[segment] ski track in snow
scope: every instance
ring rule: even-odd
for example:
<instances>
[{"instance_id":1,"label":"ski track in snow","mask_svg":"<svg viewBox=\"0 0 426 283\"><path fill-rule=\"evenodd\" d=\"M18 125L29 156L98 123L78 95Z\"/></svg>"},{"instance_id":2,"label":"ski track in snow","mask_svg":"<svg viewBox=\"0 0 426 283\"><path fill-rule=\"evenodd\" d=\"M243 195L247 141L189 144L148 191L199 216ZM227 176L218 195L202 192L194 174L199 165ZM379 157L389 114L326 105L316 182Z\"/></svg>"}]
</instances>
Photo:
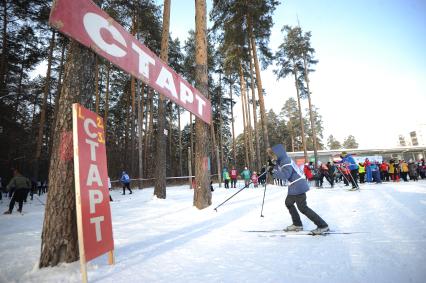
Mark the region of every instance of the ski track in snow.
<instances>
[{"instance_id":1,"label":"ski track in snow","mask_svg":"<svg viewBox=\"0 0 426 283\"><path fill-rule=\"evenodd\" d=\"M348 192L340 183L335 189L311 189L308 193L308 205L327 221L332 230L344 232L367 232L348 235L308 236L266 236L259 233L247 233L242 231L281 229L292 223L284 202L287 188L268 185L262 219L260 213L264 187L246 189L215 211L212 209L236 192L236 189L215 188L212 205L201 211L192 206L193 191L184 186L167 188L167 199L161 200L152 196L154 189L134 190L134 194L122 196L119 189L111 193L115 201L111 203L115 249L116 265L109 266L105 255L88 263L88 282L294 282L426 282L426 270L423 265L426 260L426 180L417 182L373 184L362 184L360 192ZM0 215L0 282L81 282L81 277L78 262L42 269L38 268L44 208L36 199L24 205L24 214ZM315 225L302 215L305 230L315 229ZM10 200L3 198L0 207L4 212ZM40 200L45 201L45 195Z\"/></svg>"}]
</instances>

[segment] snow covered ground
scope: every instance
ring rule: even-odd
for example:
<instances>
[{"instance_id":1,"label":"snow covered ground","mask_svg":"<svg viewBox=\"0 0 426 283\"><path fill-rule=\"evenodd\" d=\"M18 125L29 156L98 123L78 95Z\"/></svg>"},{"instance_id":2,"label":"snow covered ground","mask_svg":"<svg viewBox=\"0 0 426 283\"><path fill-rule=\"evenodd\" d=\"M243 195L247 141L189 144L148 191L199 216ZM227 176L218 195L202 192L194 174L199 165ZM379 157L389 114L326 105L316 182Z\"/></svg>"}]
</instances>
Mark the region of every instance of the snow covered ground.
<instances>
[{"instance_id":1,"label":"snow covered ground","mask_svg":"<svg viewBox=\"0 0 426 283\"><path fill-rule=\"evenodd\" d=\"M214 208L237 190L218 188L213 193L213 205L201 211L192 206L193 191L184 186L167 188L167 200L160 200L152 197L153 189L135 190L135 194L122 196L119 190L112 192L112 208L116 263L113 267L108 265L106 256L100 257L88 263L88 282L239 282L387 282L426 282L426 181L405 183L365 184L360 192L348 192L339 184L337 188L312 189L308 194L308 205L324 218L333 230L347 232L364 232L346 235L312 236L291 236L282 237L277 233L262 233L244 232L248 230L280 229L290 224L290 217L284 205L284 200L287 192L285 187L268 186L264 210L264 218L260 217L263 188L249 189L243 191L215 212ZM40 270L37 263L39 256L44 207L35 199L24 206L24 214L0 215L0 282L77 282L81 280L78 262ZM309 220L302 216L305 229L316 228ZM8 200L2 199L1 212L6 210Z\"/></svg>"}]
</instances>

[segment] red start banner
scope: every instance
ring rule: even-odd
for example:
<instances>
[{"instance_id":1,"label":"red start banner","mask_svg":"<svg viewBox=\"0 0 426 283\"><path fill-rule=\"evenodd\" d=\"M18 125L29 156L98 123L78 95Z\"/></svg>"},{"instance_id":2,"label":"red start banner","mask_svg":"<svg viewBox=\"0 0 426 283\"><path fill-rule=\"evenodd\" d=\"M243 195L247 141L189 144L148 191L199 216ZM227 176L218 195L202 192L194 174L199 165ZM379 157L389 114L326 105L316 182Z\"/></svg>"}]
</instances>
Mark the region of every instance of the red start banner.
<instances>
[{"instance_id":1,"label":"red start banner","mask_svg":"<svg viewBox=\"0 0 426 283\"><path fill-rule=\"evenodd\" d=\"M73 136L74 158L74 165L76 193L77 217L79 241L80 255L86 262L114 249L110 206L109 199L108 178L103 118L76 103L73 106Z\"/></svg>"},{"instance_id":2,"label":"red start banner","mask_svg":"<svg viewBox=\"0 0 426 283\"><path fill-rule=\"evenodd\" d=\"M98 54L111 62L126 72L141 80L154 89L189 111L210 125L211 119L211 102L205 97L195 88L180 76L150 50L129 33L106 13L89 0L56 0L53 5L49 19L49 23L61 32L93 50Z\"/></svg>"}]
</instances>

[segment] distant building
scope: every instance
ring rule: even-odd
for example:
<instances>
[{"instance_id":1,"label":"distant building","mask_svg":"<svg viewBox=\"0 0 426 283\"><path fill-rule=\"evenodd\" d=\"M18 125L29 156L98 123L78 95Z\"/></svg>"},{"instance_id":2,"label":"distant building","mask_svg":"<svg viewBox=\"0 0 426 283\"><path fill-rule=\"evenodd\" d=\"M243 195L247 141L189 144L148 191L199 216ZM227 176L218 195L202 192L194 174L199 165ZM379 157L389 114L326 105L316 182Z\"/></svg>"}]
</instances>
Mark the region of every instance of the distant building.
<instances>
[{"instance_id":1,"label":"distant building","mask_svg":"<svg viewBox=\"0 0 426 283\"><path fill-rule=\"evenodd\" d=\"M418 124L413 130L404 135L402 134L398 136L399 143L398 141L399 146L426 146L426 124Z\"/></svg>"}]
</instances>

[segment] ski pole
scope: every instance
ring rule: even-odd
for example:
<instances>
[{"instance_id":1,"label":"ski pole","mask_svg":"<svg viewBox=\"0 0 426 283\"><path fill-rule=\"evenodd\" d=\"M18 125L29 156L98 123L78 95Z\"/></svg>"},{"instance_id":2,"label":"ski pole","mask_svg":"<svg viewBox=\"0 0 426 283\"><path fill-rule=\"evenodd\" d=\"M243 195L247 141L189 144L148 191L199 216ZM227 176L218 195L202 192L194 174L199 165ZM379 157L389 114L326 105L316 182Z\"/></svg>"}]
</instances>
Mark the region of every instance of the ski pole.
<instances>
[{"instance_id":1,"label":"ski pole","mask_svg":"<svg viewBox=\"0 0 426 283\"><path fill-rule=\"evenodd\" d=\"M343 174L343 171L338 168L340 167L337 167L337 170L339 170L343 177L344 179L345 177L346 183L347 181L349 185L350 184L352 183L351 180L350 181L344 172ZM351 175L350 171L348 175Z\"/></svg>"},{"instance_id":2,"label":"ski pole","mask_svg":"<svg viewBox=\"0 0 426 283\"><path fill-rule=\"evenodd\" d=\"M350 177L353 182L354 185L355 183L356 188L359 189L360 189L358 183L357 182L352 175L351 170L349 174Z\"/></svg>"},{"instance_id":3,"label":"ski pole","mask_svg":"<svg viewBox=\"0 0 426 283\"><path fill-rule=\"evenodd\" d=\"M220 204L215 208L214 209L217 213L217 208L218 208L228 201L236 195L246 188L251 184L254 182L250 181L249 183L235 193ZM268 172L266 170L265 172L261 174L258 178L262 176Z\"/></svg>"},{"instance_id":4,"label":"ski pole","mask_svg":"<svg viewBox=\"0 0 426 283\"><path fill-rule=\"evenodd\" d=\"M39 199L37 195L34 195L37 200L44 206L45 204Z\"/></svg>"},{"instance_id":5,"label":"ski pole","mask_svg":"<svg viewBox=\"0 0 426 283\"><path fill-rule=\"evenodd\" d=\"M262 204L261 213L260 217L264 217L263 212L264 203L266 192L266 187L267 183L265 179L264 191Z\"/></svg>"},{"instance_id":6,"label":"ski pole","mask_svg":"<svg viewBox=\"0 0 426 283\"><path fill-rule=\"evenodd\" d=\"M340 173L341 173L344 178L348 183L348 184L352 182L345 176L345 175L342 170L338 167L336 167Z\"/></svg>"}]
</instances>

